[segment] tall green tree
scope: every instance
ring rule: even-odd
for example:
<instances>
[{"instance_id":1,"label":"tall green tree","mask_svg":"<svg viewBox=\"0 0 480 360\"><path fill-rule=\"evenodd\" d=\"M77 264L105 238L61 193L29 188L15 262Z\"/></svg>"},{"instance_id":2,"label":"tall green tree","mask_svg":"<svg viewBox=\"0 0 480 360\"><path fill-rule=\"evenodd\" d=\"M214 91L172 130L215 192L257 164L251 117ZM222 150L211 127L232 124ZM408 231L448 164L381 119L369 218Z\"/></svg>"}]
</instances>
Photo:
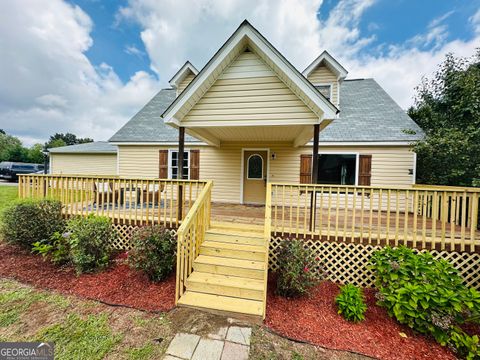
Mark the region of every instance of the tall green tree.
<instances>
[{"instance_id":1,"label":"tall green tree","mask_svg":"<svg viewBox=\"0 0 480 360\"><path fill-rule=\"evenodd\" d=\"M426 133L425 139L415 144L414 149L417 154L417 179L419 183L458 186L480 186L480 48L472 58L459 58L450 53L440 65L432 78L424 78L418 87L414 106L409 109L408 113Z\"/></svg>"},{"instance_id":2,"label":"tall green tree","mask_svg":"<svg viewBox=\"0 0 480 360\"><path fill-rule=\"evenodd\" d=\"M75 135L76 134L68 133L55 133L54 135L50 136L49 141L45 144L47 148L51 148L56 147L72 145L84 143L93 142L93 139L89 138L80 138Z\"/></svg>"},{"instance_id":3,"label":"tall green tree","mask_svg":"<svg viewBox=\"0 0 480 360\"><path fill-rule=\"evenodd\" d=\"M18 148L22 147L22 144L20 140L16 137L6 134L2 129L2 132L0 132L0 161L13 161L11 160L10 160L12 152L13 153L18 153L19 149Z\"/></svg>"}]
</instances>

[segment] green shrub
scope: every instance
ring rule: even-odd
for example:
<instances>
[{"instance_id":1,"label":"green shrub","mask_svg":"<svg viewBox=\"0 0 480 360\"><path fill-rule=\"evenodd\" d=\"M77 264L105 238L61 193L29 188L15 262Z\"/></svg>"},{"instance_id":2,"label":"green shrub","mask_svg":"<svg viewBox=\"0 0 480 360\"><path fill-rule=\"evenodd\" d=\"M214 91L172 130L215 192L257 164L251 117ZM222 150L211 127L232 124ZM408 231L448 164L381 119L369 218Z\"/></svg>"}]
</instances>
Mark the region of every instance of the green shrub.
<instances>
[{"instance_id":1,"label":"green shrub","mask_svg":"<svg viewBox=\"0 0 480 360\"><path fill-rule=\"evenodd\" d=\"M27 199L25 200L20 200L11 205L4 210L2 218L2 235L6 241L30 248L33 243L50 239L53 233L63 231L65 223L62 214L62 206L59 201L46 199L38 200Z\"/></svg>"},{"instance_id":2,"label":"green shrub","mask_svg":"<svg viewBox=\"0 0 480 360\"><path fill-rule=\"evenodd\" d=\"M364 314L367 309L364 298L362 289L358 288L353 285L349 284L342 287L340 293L336 298L336 303L338 307L338 313L342 315L346 319L350 321L356 322L363 321L365 318Z\"/></svg>"},{"instance_id":3,"label":"green shrub","mask_svg":"<svg viewBox=\"0 0 480 360\"><path fill-rule=\"evenodd\" d=\"M93 272L107 267L109 263L111 252L111 248L110 244L116 240L118 235L111 225L111 221L108 217L96 216L92 214L86 217L79 217L70 219L67 224L68 233L68 241L70 248L70 252L71 260L77 272L78 273Z\"/></svg>"},{"instance_id":4,"label":"green shrub","mask_svg":"<svg viewBox=\"0 0 480 360\"><path fill-rule=\"evenodd\" d=\"M277 287L276 291L280 296L289 297L297 297L305 295L309 289L317 284L321 276L321 265L310 249L304 245L304 242L299 240L284 240L280 246L278 257L278 261L279 267L277 271L278 276L277 281Z\"/></svg>"},{"instance_id":5,"label":"green shrub","mask_svg":"<svg viewBox=\"0 0 480 360\"><path fill-rule=\"evenodd\" d=\"M132 236L133 248L128 254L128 261L130 266L134 269L144 271L151 281L160 281L164 279L173 271L176 260L175 254L176 244L174 239L168 230L158 225L138 228L134 231Z\"/></svg>"},{"instance_id":6,"label":"green shrub","mask_svg":"<svg viewBox=\"0 0 480 360\"><path fill-rule=\"evenodd\" d=\"M55 232L48 241L46 240L39 241L32 244L32 252L37 253L41 255L45 258L49 258L55 265L60 265L68 263L70 260L70 241L69 243L70 233L68 232Z\"/></svg>"},{"instance_id":7,"label":"green shrub","mask_svg":"<svg viewBox=\"0 0 480 360\"><path fill-rule=\"evenodd\" d=\"M477 336L471 337L461 330L461 324L479 318L480 310L480 293L473 289L469 289L462 283L462 279L455 268L445 260L435 260L430 253L416 253L412 250L404 247L394 249L387 247L373 254L371 261L376 278L376 285L379 291L379 304L385 307L390 315L396 318L400 322L422 333L430 334L442 345L448 345L456 349L458 353L467 358L472 359L480 356L480 349Z\"/></svg>"}]
</instances>

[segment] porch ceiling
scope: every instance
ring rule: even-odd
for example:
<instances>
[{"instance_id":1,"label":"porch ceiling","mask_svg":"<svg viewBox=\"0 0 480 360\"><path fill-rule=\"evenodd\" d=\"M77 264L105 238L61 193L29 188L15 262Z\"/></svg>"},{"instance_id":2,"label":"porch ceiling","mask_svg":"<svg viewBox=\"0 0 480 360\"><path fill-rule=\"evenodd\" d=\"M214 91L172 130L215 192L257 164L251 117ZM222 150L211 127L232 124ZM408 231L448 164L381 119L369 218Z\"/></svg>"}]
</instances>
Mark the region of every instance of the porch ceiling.
<instances>
[{"instance_id":1,"label":"porch ceiling","mask_svg":"<svg viewBox=\"0 0 480 360\"><path fill-rule=\"evenodd\" d=\"M191 135L211 145L219 147L222 142L282 142L286 143L290 142L295 147L303 146L313 138L314 125L281 125L271 126L230 126L208 127L193 127L195 128L186 127L186 132ZM329 120L323 120L320 125L320 130L322 130L332 122Z\"/></svg>"}]
</instances>

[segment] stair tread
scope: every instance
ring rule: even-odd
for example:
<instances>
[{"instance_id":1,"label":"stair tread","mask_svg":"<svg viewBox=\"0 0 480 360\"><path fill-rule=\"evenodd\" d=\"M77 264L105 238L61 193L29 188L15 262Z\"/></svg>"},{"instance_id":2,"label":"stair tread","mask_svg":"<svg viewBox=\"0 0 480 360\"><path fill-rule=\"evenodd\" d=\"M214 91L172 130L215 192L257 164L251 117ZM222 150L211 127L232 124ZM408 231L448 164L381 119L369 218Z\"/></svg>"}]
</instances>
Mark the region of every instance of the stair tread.
<instances>
[{"instance_id":1,"label":"stair tread","mask_svg":"<svg viewBox=\"0 0 480 360\"><path fill-rule=\"evenodd\" d=\"M261 316L263 315L263 303L262 301L246 299L217 295L194 292L187 290L181 297L178 302L178 304L187 306L231 312L239 313L243 314Z\"/></svg>"},{"instance_id":2,"label":"stair tread","mask_svg":"<svg viewBox=\"0 0 480 360\"><path fill-rule=\"evenodd\" d=\"M217 241L209 240L205 240L202 244L201 246L204 247L212 248L216 248L228 250L234 250L241 251L256 252L265 253L265 247L256 245L243 244L237 243L233 243Z\"/></svg>"},{"instance_id":3,"label":"stair tread","mask_svg":"<svg viewBox=\"0 0 480 360\"><path fill-rule=\"evenodd\" d=\"M212 221L211 222L211 227L234 230L239 231L245 231L252 232L263 233L264 229L264 225L248 224L244 224L228 222Z\"/></svg>"},{"instance_id":4,"label":"stair tread","mask_svg":"<svg viewBox=\"0 0 480 360\"><path fill-rule=\"evenodd\" d=\"M259 239L264 240L263 233L247 231L226 230L224 229L213 227L206 231L206 234L212 234L219 235L232 236L242 238L255 239Z\"/></svg>"},{"instance_id":5,"label":"stair tread","mask_svg":"<svg viewBox=\"0 0 480 360\"><path fill-rule=\"evenodd\" d=\"M187 282L196 282L213 285L217 285L231 287L241 288L245 289L263 291L264 289L264 280L255 279L233 276L200 272L199 271L195 271L188 277Z\"/></svg>"},{"instance_id":6,"label":"stair tread","mask_svg":"<svg viewBox=\"0 0 480 360\"><path fill-rule=\"evenodd\" d=\"M205 255L199 255L194 261L194 263L200 263L212 265L217 265L229 267L244 268L244 269L259 270L263 271L265 268L264 262L248 260L231 258L213 256Z\"/></svg>"}]
</instances>

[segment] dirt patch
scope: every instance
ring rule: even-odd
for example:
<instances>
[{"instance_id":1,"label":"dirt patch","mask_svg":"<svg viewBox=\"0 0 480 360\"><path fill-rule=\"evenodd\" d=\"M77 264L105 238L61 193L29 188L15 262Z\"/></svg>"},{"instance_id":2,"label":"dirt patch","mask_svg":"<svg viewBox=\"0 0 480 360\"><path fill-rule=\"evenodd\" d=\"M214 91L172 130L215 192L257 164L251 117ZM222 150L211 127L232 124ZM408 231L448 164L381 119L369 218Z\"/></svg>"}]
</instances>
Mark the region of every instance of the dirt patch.
<instances>
[{"instance_id":1,"label":"dirt patch","mask_svg":"<svg viewBox=\"0 0 480 360\"><path fill-rule=\"evenodd\" d=\"M86 298L100 301L115 305L121 305L149 311L168 311L174 307L175 280L174 274L162 283L151 283L145 275L128 267L123 260L118 260L108 269L99 273L76 275L74 269L70 267L57 267L38 256L33 255L21 248L7 244L0 244L0 276L11 278L46 289L52 289L67 294L72 294Z\"/></svg>"},{"instance_id":2,"label":"dirt patch","mask_svg":"<svg viewBox=\"0 0 480 360\"><path fill-rule=\"evenodd\" d=\"M415 333L407 327L401 325L387 315L385 310L376 305L375 293L374 289L366 289L365 294L368 307L365 321L356 324L347 321L337 314L335 298L339 291L338 285L327 281L323 282L311 291L310 296L298 299L286 299L275 295L275 286L274 279L270 279L268 290L266 325L275 331L292 339L305 341L331 349L346 350L363 354L373 357L387 360L414 359L452 359L456 358L448 349L439 345L432 339Z\"/></svg>"}]
</instances>

